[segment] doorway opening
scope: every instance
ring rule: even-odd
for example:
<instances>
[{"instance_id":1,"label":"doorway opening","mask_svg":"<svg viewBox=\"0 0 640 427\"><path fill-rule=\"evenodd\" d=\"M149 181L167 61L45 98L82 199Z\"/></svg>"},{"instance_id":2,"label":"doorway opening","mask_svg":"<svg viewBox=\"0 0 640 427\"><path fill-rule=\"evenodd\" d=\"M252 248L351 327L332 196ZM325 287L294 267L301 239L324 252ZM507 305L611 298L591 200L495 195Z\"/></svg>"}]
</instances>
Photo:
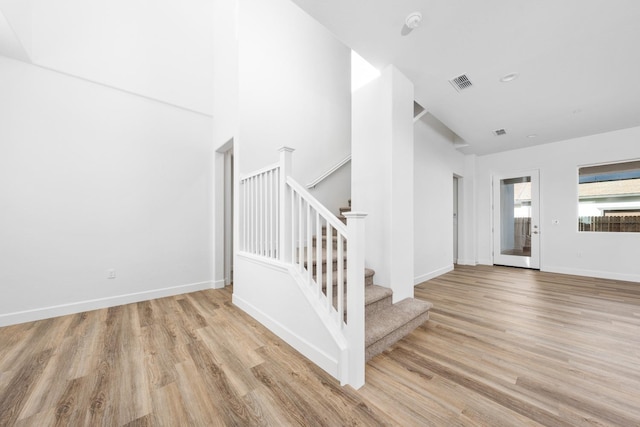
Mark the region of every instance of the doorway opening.
<instances>
[{"instance_id":1,"label":"doorway opening","mask_svg":"<svg viewBox=\"0 0 640 427\"><path fill-rule=\"evenodd\" d=\"M453 178L453 213L452 217L453 223L453 263L454 265L458 263L459 253L458 255L459 249L459 208L459 185L460 181L459 177L454 175Z\"/></svg>"},{"instance_id":2,"label":"doorway opening","mask_svg":"<svg viewBox=\"0 0 640 427\"><path fill-rule=\"evenodd\" d=\"M232 284L233 280L234 236L233 232L234 226L234 153L233 138L217 149L215 153L214 178L214 204L213 208L214 218L214 288L221 288Z\"/></svg>"}]
</instances>

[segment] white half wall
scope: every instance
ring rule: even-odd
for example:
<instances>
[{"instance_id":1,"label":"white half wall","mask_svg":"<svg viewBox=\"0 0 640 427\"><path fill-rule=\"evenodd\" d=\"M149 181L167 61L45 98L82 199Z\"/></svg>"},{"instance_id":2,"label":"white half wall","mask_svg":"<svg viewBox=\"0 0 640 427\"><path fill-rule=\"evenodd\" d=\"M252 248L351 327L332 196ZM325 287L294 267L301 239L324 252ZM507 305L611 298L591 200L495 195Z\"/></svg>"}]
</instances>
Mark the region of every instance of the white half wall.
<instances>
[{"instance_id":1,"label":"white half wall","mask_svg":"<svg viewBox=\"0 0 640 427\"><path fill-rule=\"evenodd\" d=\"M247 254L237 254L236 259L236 281L243 284L240 288L234 286L233 303L242 309L334 377L339 378L341 357L346 345L343 338L336 338L316 312L310 299L306 297L303 290L289 272L289 266L272 260L260 259Z\"/></svg>"},{"instance_id":2,"label":"white half wall","mask_svg":"<svg viewBox=\"0 0 640 427\"><path fill-rule=\"evenodd\" d=\"M0 258L0 325L211 287L212 271L212 237L211 204L212 180L212 118L16 61L0 58ZM115 270L115 279L107 279L109 269Z\"/></svg>"},{"instance_id":3,"label":"white half wall","mask_svg":"<svg viewBox=\"0 0 640 427\"><path fill-rule=\"evenodd\" d=\"M477 157L476 183L477 195L478 261L486 265L492 263L491 202L491 178L493 174L535 169L540 169L540 226L541 270L546 271L640 282L640 233L600 233L578 232L577 220L578 208L578 166L640 158L640 127L636 127L512 151ZM557 225L552 224L554 220L560 221Z\"/></svg>"},{"instance_id":4,"label":"white half wall","mask_svg":"<svg viewBox=\"0 0 640 427\"><path fill-rule=\"evenodd\" d=\"M465 156L453 147L454 134L445 126L431 115L427 114L414 124L414 137L415 141L414 154L414 210L414 258L415 284L428 280L453 269L453 197L452 182L454 175L459 177L459 250L460 260L465 258L465 221L468 217L466 195L469 184L474 179L466 174Z\"/></svg>"}]
</instances>

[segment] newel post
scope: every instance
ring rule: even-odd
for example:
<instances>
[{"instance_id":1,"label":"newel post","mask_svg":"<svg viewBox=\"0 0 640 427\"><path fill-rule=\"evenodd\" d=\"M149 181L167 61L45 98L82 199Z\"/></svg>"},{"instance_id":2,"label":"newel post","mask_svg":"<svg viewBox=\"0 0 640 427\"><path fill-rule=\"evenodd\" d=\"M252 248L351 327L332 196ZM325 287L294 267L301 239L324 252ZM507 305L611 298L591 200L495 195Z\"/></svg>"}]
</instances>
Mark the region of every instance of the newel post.
<instances>
[{"instance_id":1,"label":"newel post","mask_svg":"<svg viewBox=\"0 0 640 427\"><path fill-rule=\"evenodd\" d=\"M279 246L280 250L279 257L280 261L287 262L292 262L291 234L292 232L291 225L291 212L292 196L290 191L287 191L287 186L286 182L287 178L292 173L292 153L295 149L288 147L282 147L279 149L280 155L279 188L279 223L278 227L279 233Z\"/></svg>"},{"instance_id":2,"label":"newel post","mask_svg":"<svg viewBox=\"0 0 640 427\"><path fill-rule=\"evenodd\" d=\"M357 389L364 385L365 379L365 316L364 306L365 296L364 290L365 250L365 223L366 213L354 212L343 213L347 220L348 239L347 254L348 263L347 274L347 318L346 335L349 347L348 364L348 384Z\"/></svg>"}]
</instances>

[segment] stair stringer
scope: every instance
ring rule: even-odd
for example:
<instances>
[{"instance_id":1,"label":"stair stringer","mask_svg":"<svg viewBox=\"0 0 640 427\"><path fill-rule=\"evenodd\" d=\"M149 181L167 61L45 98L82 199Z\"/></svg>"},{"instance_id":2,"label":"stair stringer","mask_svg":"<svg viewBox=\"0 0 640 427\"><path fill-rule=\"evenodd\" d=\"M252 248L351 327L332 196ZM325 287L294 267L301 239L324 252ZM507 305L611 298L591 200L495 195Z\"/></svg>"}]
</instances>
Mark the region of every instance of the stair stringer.
<instances>
[{"instance_id":1,"label":"stair stringer","mask_svg":"<svg viewBox=\"0 0 640 427\"><path fill-rule=\"evenodd\" d=\"M233 303L343 384L347 382L347 364L348 344L344 334L329 317L321 302L313 292L312 287L296 266L272 259L257 256L244 252L238 252L235 262L236 282L243 286L234 286Z\"/></svg>"}]
</instances>

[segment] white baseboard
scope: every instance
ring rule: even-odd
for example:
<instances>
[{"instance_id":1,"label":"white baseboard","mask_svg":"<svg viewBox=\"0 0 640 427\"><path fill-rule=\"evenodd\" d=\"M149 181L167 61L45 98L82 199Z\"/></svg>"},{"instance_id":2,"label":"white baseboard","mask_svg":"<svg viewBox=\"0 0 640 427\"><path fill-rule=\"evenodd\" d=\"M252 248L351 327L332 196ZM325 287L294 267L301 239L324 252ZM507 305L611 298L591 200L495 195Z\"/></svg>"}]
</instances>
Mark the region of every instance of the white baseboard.
<instances>
[{"instance_id":1,"label":"white baseboard","mask_svg":"<svg viewBox=\"0 0 640 427\"><path fill-rule=\"evenodd\" d=\"M479 259L477 263L477 265L493 265L493 259Z\"/></svg>"},{"instance_id":2,"label":"white baseboard","mask_svg":"<svg viewBox=\"0 0 640 427\"><path fill-rule=\"evenodd\" d=\"M224 288L227 281L226 279L222 279L220 280L219 280L212 282L212 288L215 289L220 289Z\"/></svg>"},{"instance_id":3,"label":"white baseboard","mask_svg":"<svg viewBox=\"0 0 640 427\"><path fill-rule=\"evenodd\" d=\"M213 288L213 283L209 281L198 283L183 285L129 294L71 303L4 314L0 314L0 327L38 320L83 312L154 299L177 295L187 293Z\"/></svg>"},{"instance_id":4,"label":"white baseboard","mask_svg":"<svg viewBox=\"0 0 640 427\"><path fill-rule=\"evenodd\" d=\"M619 273L614 272L569 268L554 266L547 266L545 265L542 271L556 273L589 277L635 282L640 282L640 275Z\"/></svg>"},{"instance_id":5,"label":"white baseboard","mask_svg":"<svg viewBox=\"0 0 640 427\"><path fill-rule=\"evenodd\" d=\"M302 354L335 378L338 378L339 372L339 362L300 336L294 333L285 326L254 306L250 303L234 294L232 300L234 304L251 316Z\"/></svg>"},{"instance_id":6,"label":"white baseboard","mask_svg":"<svg viewBox=\"0 0 640 427\"><path fill-rule=\"evenodd\" d=\"M476 261L474 260L472 260L458 259L457 264L460 265L474 266L477 265Z\"/></svg>"},{"instance_id":7,"label":"white baseboard","mask_svg":"<svg viewBox=\"0 0 640 427\"><path fill-rule=\"evenodd\" d=\"M450 265L416 277L414 279L414 286L419 284L425 281L432 279L448 272L452 271L454 268L453 264L450 264Z\"/></svg>"}]
</instances>

